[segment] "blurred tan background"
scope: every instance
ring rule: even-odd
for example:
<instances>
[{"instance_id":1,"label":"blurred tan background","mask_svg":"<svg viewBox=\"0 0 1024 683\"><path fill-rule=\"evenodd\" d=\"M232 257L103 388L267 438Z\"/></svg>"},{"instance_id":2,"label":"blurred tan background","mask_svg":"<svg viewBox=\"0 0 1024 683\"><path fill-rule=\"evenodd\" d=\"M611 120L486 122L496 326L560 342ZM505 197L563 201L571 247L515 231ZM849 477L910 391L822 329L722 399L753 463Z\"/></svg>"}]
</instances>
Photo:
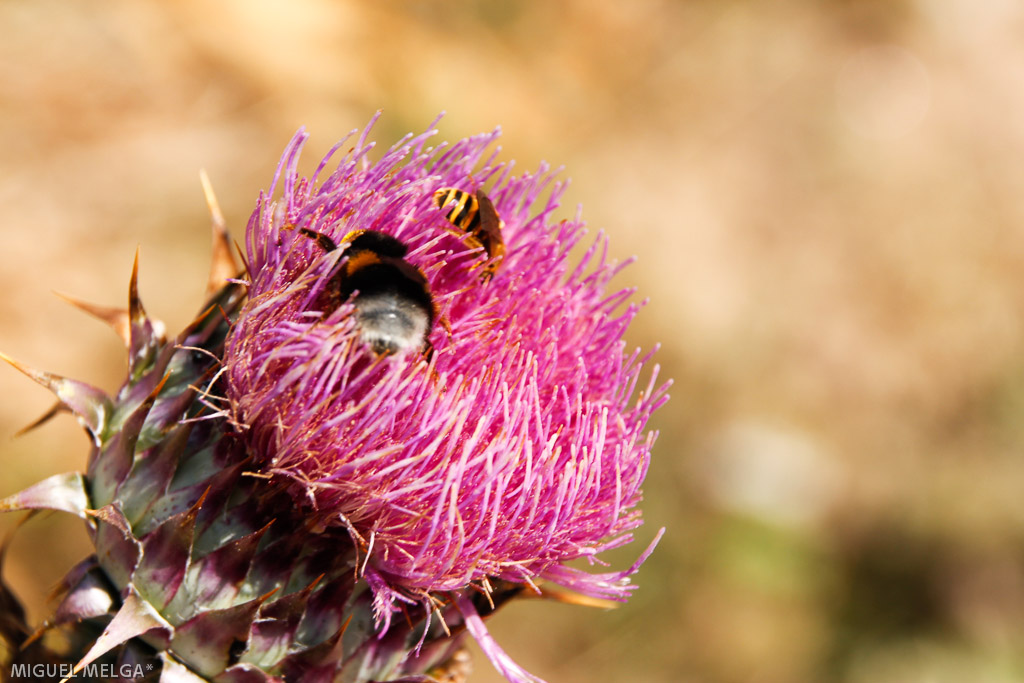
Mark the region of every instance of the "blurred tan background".
<instances>
[{"instance_id":1,"label":"blurred tan background","mask_svg":"<svg viewBox=\"0 0 1024 683\"><path fill-rule=\"evenodd\" d=\"M199 307L208 261L208 220L196 173L207 168L236 238L293 130L308 126L307 169L343 134L385 110L373 137L385 146L446 110L441 138L454 139L502 125L504 154L526 171L544 159L567 168L566 216L581 202L590 226L609 231L617 258L640 257L619 279L651 300L629 335L635 345L664 344L658 358L675 383L672 402L654 420L661 433L648 481L642 545L664 524L669 533L637 579L641 587L631 604L609 613L531 602L513 606L490 622L496 636L520 663L553 683L624 681L715 683L980 683L1024 680L1024 132L1024 6L1010 0L738 1L609 0L428 2L330 0L204 2L0 0L0 292L0 348L22 361L114 390L125 368L117 338L52 296L51 289L107 305L123 303L134 249L141 245L141 290L148 309L177 331ZM76 424L66 417L16 440L11 435L51 406L50 396L9 368L0 368L0 494L83 464L87 446ZM36 519L14 542L5 572L39 617L47 590L89 549L76 520ZM498 681L485 659L477 656L475 682ZM639 543L613 558L623 567L640 551Z\"/></svg>"}]
</instances>

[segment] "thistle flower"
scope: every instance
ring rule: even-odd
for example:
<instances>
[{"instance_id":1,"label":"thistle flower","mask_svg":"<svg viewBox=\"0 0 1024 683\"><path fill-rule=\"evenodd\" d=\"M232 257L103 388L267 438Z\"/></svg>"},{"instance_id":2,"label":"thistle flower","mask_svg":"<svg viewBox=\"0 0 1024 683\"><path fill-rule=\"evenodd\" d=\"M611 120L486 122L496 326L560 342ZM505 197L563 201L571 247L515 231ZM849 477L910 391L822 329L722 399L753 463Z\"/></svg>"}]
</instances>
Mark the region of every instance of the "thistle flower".
<instances>
[{"instance_id":1,"label":"thistle flower","mask_svg":"<svg viewBox=\"0 0 1024 683\"><path fill-rule=\"evenodd\" d=\"M619 267L608 263L606 238L598 237L573 266L569 254L585 237L581 221L552 218L565 186L547 169L514 177L510 164L496 163L496 132L429 149L431 133L407 137L371 163L367 129L328 173L340 142L307 180L296 171L305 133L294 136L246 228L246 276L213 287L213 304L175 342L162 341L132 290L130 307L120 320L130 352L129 380L117 396L27 369L84 421L95 443L88 473L45 482L2 503L9 509L48 507L72 511L87 519L98 553L70 580L59 614L36 634L61 629L70 640L87 622L100 636L78 664L115 652L122 662L155 650L165 673L184 669L212 680L409 680L450 667L465 632L474 635L497 668L512 681L538 680L515 665L488 634L481 618L521 591L564 597L552 584L591 598L624 600L633 588L628 581L653 545L627 571L589 573L565 563L626 544L642 521L637 506L655 435L644 428L649 417L667 398L655 367L638 391L646 355L627 353L621 336L637 310L629 290L606 292ZM215 273L230 270L222 248ZM107 586L106 599L96 602L96 584ZM205 642L197 634L229 633Z\"/></svg>"}]
</instances>

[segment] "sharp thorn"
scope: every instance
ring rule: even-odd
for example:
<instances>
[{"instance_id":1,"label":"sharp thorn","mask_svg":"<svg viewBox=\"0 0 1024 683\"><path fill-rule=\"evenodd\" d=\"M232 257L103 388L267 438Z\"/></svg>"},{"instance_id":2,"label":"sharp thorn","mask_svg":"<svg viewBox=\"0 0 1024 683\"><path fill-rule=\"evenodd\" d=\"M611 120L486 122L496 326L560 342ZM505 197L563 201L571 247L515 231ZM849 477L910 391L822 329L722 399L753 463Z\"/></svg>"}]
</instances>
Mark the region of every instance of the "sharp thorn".
<instances>
[{"instance_id":1,"label":"sharp thorn","mask_svg":"<svg viewBox=\"0 0 1024 683\"><path fill-rule=\"evenodd\" d=\"M14 433L14 437L19 437L41 426L60 413L68 410L67 406L60 402L58 402L39 418Z\"/></svg>"},{"instance_id":2,"label":"sharp thorn","mask_svg":"<svg viewBox=\"0 0 1024 683\"><path fill-rule=\"evenodd\" d=\"M243 272L247 273L247 274L251 272L243 250L237 241L234 242L235 249L242 263L243 267Z\"/></svg>"},{"instance_id":3,"label":"sharp thorn","mask_svg":"<svg viewBox=\"0 0 1024 683\"><path fill-rule=\"evenodd\" d=\"M212 218L215 231L226 231L226 223L212 187L209 177L205 169L199 169L200 181L202 185L205 198Z\"/></svg>"},{"instance_id":4,"label":"sharp thorn","mask_svg":"<svg viewBox=\"0 0 1024 683\"><path fill-rule=\"evenodd\" d=\"M126 346L130 346L130 314L128 310L123 308L111 307L88 303L59 292L54 292L57 296L78 309L110 325Z\"/></svg>"},{"instance_id":5,"label":"sharp thorn","mask_svg":"<svg viewBox=\"0 0 1024 683\"><path fill-rule=\"evenodd\" d=\"M137 247L134 258L129 288L129 313L131 325L134 325L145 320L146 316L138 292L138 269L139 263L140 247Z\"/></svg>"},{"instance_id":6,"label":"sharp thorn","mask_svg":"<svg viewBox=\"0 0 1024 683\"><path fill-rule=\"evenodd\" d=\"M160 322L151 320L147 315L142 304L138 291L138 281L139 249L137 249L135 255L129 287L129 374L133 376L140 363L144 363L151 359L160 340L163 336L163 327Z\"/></svg>"},{"instance_id":7,"label":"sharp thorn","mask_svg":"<svg viewBox=\"0 0 1024 683\"><path fill-rule=\"evenodd\" d=\"M207 286L207 297L211 296L224 287L226 280L236 277L239 273L240 268L232 253L232 244L226 228L226 223L208 176L205 170L200 170L200 179L211 216L212 226L212 261Z\"/></svg>"}]
</instances>

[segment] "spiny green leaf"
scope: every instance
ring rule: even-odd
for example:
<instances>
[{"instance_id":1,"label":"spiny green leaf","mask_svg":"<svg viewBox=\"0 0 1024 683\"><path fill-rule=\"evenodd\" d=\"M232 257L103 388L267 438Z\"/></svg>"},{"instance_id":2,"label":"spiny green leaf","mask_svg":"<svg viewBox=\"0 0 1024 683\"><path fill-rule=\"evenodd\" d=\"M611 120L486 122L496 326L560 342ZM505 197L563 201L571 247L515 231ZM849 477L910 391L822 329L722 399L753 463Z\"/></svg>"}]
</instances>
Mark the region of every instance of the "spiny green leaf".
<instances>
[{"instance_id":1,"label":"spiny green leaf","mask_svg":"<svg viewBox=\"0 0 1024 683\"><path fill-rule=\"evenodd\" d=\"M55 394L61 403L69 409L89 432L95 444L99 445L101 436L106 425L111 411L111 403L109 397L102 391L85 383L65 378L55 374L36 370L22 364L0 351L0 358L8 363L27 376Z\"/></svg>"},{"instance_id":2,"label":"spiny green leaf","mask_svg":"<svg viewBox=\"0 0 1024 683\"><path fill-rule=\"evenodd\" d=\"M85 572L69 589L54 612L52 624L59 624L96 617L110 613L115 604L117 593L98 569L94 567L89 571Z\"/></svg>"},{"instance_id":3,"label":"spiny green leaf","mask_svg":"<svg viewBox=\"0 0 1024 683\"><path fill-rule=\"evenodd\" d=\"M196 674L187 667L166 652L161 652L160 657L162 664L160 683L209 683L207 679Z\"/></svg>"},{"instance_id":4,"label":"spiny green leaf","mask_svg":"<svg viewBox=\"0 0 1024 683\"><path fill-rule=\"evenodd\" d=\"M247 663L239 663L229 668L214 678L214 683L283 683L283 679L277 677L271 676L258 667Z\"/></svg>"},{"instance_id":5,"label":"spiny green leaf","mask_svg":"<svg viewBox=\"0 0 1024 683\"><path fill-rule=\"evenodd\" d=\"M118 489L116 497L123 502L125 516L134 527L152 528L143 523L143 519L154 504L166 491L188 443L192 425L179 425L157 446L135 460L128 476ZM146 533L141 528L139 533Z\"/></svg>"},{"instance_id":6,"label":"spiny green leaf","mask_svg":"<svg viewBox=\"0 0 1024 683\"><path fill-rule=\"evenodd\" d=\"M171 518L152 532L142 539L142 556L132 576L132 581L141 594L159 609L164 609L177 593L188 567L194 535L195 522L202 498L192 508Z\"/></svg>"},{"instance_id":7,"label":"spiny green leaf","mask_svg":"<svg viewBox=\"0 0 1024 683\"><path fill-rule=\"evenodd\" d=\"M204 676L211 677L217 675L230 665L232 656L240 644L247 643L253 621L264 598L257 599L226 609L205 611L179 626L175 631L171 646L173 652L193 669Z\"/></svg>"},{"instance_id":8,"label":"spiny green leaf","mask_svg":"<svg viewBox=\"0 0 1024 683\"><path fill-rule=\"evenodd\" d=\"M132 533L130 526L116 505L109 505L90 513L97 521L94 542L97 553L98 562L113 582L120 587L128 584L142 553L141 546Z\"/></svg>"},{"instance_id":9,"label":"spiny green leaf","mask_svg":"<svg viewBox=\"0 0 1024 683\"><path fill-rule=\"evenodd\" d=\"M169 638L174 632L173 627L165 621L153 607L129 587L129 591L120 609L86 655L75 665L74 674L78 673L88 664L107 652L131 639L153 631L158 631L161 636Z\"/></svg>"},{"instance_id":10,"label":"spiny green leaf","mask_svg":"<svg viewBox=\"0 0 1024 683\"><path fill-rule=\"evenodd\" d=\"M129 377L134 379L140 376L152 361L156 350L161 340L161 336L155 328L153 323L146 314L138 293L138 263L139 253L136 251L129 287Z\"/></svg>"},{"instance_id":11,"label":"spiny green leaf","mask_svg":"<svg viewBox=\"0 0 1024 683\"><path fill-rule=\"evenodd\" d=\"M0 501L0 511L11 511L33 509L48 509L69 512L86 519L86 511L90 506L84 479L81 473L74 472L52 476Z\"/></svg>"}]
</instances>

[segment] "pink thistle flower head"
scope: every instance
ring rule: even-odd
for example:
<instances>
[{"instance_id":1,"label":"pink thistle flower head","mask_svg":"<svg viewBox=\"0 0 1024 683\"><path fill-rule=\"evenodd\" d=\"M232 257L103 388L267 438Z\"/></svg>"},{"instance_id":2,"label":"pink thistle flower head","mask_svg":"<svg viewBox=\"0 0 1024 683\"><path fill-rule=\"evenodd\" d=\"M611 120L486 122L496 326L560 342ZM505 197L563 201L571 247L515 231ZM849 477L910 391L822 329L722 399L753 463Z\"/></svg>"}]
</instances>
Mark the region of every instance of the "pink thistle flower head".
<instances>
[{"instance_id":1,"label":"pink thistle flower head","mask_svg":"<svg viewBox=\"0 0 1024 683\"><path fill-rule=\"evenodd\" d=\"M585 236L581 219L556 220L552 217L565 187L548 169L513 176L511 164L496 163L496 132L429 149L431 132L402 140L372 163L366 130L330 172L329 165L339 143L309 179L298 177L297 159L307 136L301 130L287 147L269 192L261 196L246 233L250 299L230 332L225 359L228 395L250 453L263 473L286 479L315 526L343 525L366 554L364 572L377 596L379 617L387 620L391 603L499 579L528 584L541 578L597 598L623 599L629 593L628 572L591 574L564 564L627 543L642 519L637 506L655 434L646 430L647 419L667 398L654 370L638 385L647 356L627 352L621 336L639 307L628 302L631 291L605 291L618 268L606 261L606 239L600 236L574 266L569 253ZM478 205L475 217L501 240L492 243L443 197ZM398 342L373 342L381 329ZM365 245L366 235L392 246Z\"/></svg>"}]
</instances>

